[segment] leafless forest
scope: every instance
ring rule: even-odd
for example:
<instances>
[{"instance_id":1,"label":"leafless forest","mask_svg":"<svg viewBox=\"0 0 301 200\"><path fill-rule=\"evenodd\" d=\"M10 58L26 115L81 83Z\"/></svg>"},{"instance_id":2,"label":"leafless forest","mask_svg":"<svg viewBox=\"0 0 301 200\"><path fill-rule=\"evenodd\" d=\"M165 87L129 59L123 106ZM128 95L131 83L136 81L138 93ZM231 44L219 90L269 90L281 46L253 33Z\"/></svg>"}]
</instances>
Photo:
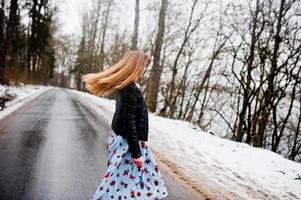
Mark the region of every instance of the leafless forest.
<instances>
[{"instance_id":1,"label":"leafless forest","mask_svg":"<svg viewBox=\"0 0 301 200\"><path fill-rule=\"evenodd\" d=\"M91 0L92 4L81 12L81 22L80 37L61 34L56 34L58 29L56 15L58 5L48 0L0 0L0 80L2 84L11 84L18 82L41 84L50 84L85 91L84 86L80 79L81 74L101 71L111 66L122 57L124 53L131 49L142 49L152 54L152 60L141 82L142 88L150 111L165 117L191 122L211 134L271 150L295 161L301 162L301 2L297 0L249 0L245 1L199 0L160 0L144 2L137 0ZM133 9L125 11L134 15L130 20L120 12L126 2L133 4ZM130 26L124 21L131 21Z\"/></svg>"}]
</instances>

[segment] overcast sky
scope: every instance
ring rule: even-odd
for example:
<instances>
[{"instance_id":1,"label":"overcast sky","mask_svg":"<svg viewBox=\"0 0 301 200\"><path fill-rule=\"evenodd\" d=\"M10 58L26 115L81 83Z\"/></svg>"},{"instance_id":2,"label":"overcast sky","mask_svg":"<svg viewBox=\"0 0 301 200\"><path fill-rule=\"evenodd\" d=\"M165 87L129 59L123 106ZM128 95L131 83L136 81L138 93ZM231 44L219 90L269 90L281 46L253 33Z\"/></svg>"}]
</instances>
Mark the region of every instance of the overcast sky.
<instances>
[{"instance_id":1,"label":"overcast sky","mask_svg":"<svg viewBox=\"0 0 301 200\"><path fill-rule=\"evenodd\" d=\"M58 5L58 12L57 16L59 25L59 33L70 34L80 35L81 16L82 10L89 8L92 4L92 0L61 0L56 2ZM116 17L120 17L120 21L121 19L122 21L121 25L132 24L134 20L134 4L135 0L117 0L113 1L115 2L114 8L118 9L119 16L114 16ZM143 9L143 7L146 2L140 2L141 9Z\"/></svg>"},{"instance_id":2,"label":"overcast sky","mask_svg":"<svg viewBox=\"0 0 301 200\"><path fill-rule=\"evenodd\" d=\"M85 5L82 5L84 1L80 0L61 0L58 4L58 15L57 15L59 26L59 31L60 33L69 34L79 34L80 30L80 16L81 10L85 7L83 6L87 6L87 2L89 4L90 0L85 0Z\"/></svg>"}]
</instances>

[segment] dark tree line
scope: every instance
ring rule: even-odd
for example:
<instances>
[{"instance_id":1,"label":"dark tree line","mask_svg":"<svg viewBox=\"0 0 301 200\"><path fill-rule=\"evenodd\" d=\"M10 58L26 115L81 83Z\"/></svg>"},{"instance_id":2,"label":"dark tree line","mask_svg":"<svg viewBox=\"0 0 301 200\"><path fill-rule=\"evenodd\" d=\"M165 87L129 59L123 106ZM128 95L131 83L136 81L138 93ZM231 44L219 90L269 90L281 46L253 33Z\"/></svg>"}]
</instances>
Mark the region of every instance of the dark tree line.
<instances>
[{"instance_id":1,"label":"dark tree line","mask_svg":"<svg viewBox=\"0 0 301 200\"><path fill-rule=\"evenodd\" d=\"M10 2L2 0L0 10L0 25L1 23L0 32L0 83L9 83L9 81L19 81L27 83L40 83L45 84L48 82L48 78L52 78L53 76L55 65L55 54L53 46L54 42L53 35L55 28L53 21L54 9L48 0L11 0ZM29 19L27 24L21 23L21 17L27 18ZM21 16L21 12L28 14L25 16Z\"/></svg>"}]
</instances>

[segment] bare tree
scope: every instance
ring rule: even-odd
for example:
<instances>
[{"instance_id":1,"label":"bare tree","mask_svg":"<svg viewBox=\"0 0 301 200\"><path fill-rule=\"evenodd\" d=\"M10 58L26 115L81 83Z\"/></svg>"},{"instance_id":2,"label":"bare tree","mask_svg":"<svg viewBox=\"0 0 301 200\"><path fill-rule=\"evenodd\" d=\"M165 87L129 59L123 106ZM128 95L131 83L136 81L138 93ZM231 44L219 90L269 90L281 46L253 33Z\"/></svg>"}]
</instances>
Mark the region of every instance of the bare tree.
<instances>
[{"instance_id":1,"label":"bare tree","mask_svg":"<svg viewBox=\"0 0 301 200\"><path fill-rule=\"evenodd\" d=\"M112 4L113 4L113 0L109 0L109 1L105 3L107 3L105 11L104 11L102 24L101 31L100 48L100 65L99 63L100 69L98 70L103 71L104 67L105 52L104 51L106 35L108 26L108 21Z\"/></svg>"},{"instance_id":2,"label":"bare tree","mask_svg":"<svg viewBox=\"0 0 301 200\"><path fill-rule=\"evenodd\" d=\"M170 110L168 114L172 118L176 110L176 106L175 105L177 101L177 95L175 95L175 89L176 89L175 85L176 81L176 77L178 70L178 62L180 61L180 57L181 57L192 35L197 29L199 27L200 23L204 16L204 13L200 13L196 20L194 17L198 1L199 0L194 0L191 7L188 22L183 35L183 39L179 49L176 54L172 67L172 76L168 87L166 93L167 98L165 98L163 110L162 108L159 115L166 116L166 111L167 111L166 107L169 107Z\"/></svg>"},{"instance_id":3,"label":"bare tree","mask_svg":"<svg viewBox=\"0 0 301 200\"><path fill-rule=\"evenodd\" d=\"M301 84L301 79L299 78L299 112L297 124L294 131L295 133L293 137L293 143L291 148L289 157L291 160L295 160L297 155L299 154L300 156L301 152L301 140L300 136L301 128L301 96L300 98L301 91L300 82Z\"/></svg>"},{"instance_id":4,"label":"bare tree","mask_svg":"<svg viewBox=\"0 0 301 200\"><path fill-rule=\"evenodd\" d=\"M222 19L222 16L220 16L219 29L216 31L215 42L210 59L210 61L208 66L205 72L205 75L201 78L200 79L200 84L198 84L196 88L196 92L194 94L195 97L192 103L190 110L185 118L188 121L192 121L193 114L197 103L199 101L200 95L203 91L205 91L203 101L201 105L201 109L199 114L198 117L197 124L201 125L200 124L202 118L204 114L205 105L209 84L209 80L211 76L213 66L218 57L221 53L227 41L231 35L232 34L226 35L223 34L224 28L223 30L224 23Z\"/></svg>"},{"instance_id":5,"label":"bare tree","mask_svg":"<svg viewBox=\"0 0 301 200\"><path fill-rule=\"evenodd\" d=\"M134 26L134 30L132 38L132 45L131 49L133 50L137 49L138 38L138 34L139 20L139 0L136 0L135 7L135 13Z\"/></svg>"},{"instance_id":6,"label":"bare tree","mask_svg":"<svg viewBox=\"0 0 301 200\"><path fill-rule=\"evenodd\" d=\"M160 61L162 45L163 41L165 25L165 19L168 2L167 0L162 0L162 2L159 15L158 24L158 28L156 40L155 45L154 56L152 69L150 77L150 81L148 87L148 103L149 109L152 113L156 111L158 92L159 92L160 81L162 70L162 66L160 65Z\"/></svg>"},{"instance_id":7,"label":"bare tree","mask_svg":"<svg viewBox=\"0 0 301 200\"><path fill-rule=\"evenodd\" d=\"M5 23L6 19L5 14L5 1L3 0L1 0L0 5L0 83L3 84L4 82L4 77L5 59L5 49L4 45L5 41Z\"/></svg>"},{"instance_id":8,"label":"bare tree","mask_svg":"<svg viewBox=\"0 0 301 200\"><path fill-rule=\"evenodd\" d=\"M264 27L264 23L260 24L260 18L259 20L260 11L263 7L260 7L260 0L256 0L256 6L254 12L250 9L252 17L251 28L251 38L249 54L246 63L247 70L246 68L247 74L243 74L240 78L236 76L241 84L243 92L242 107L240 113L239 112L238 126L236 130L237 131L235 136L236 140L241 142L243 138L245 133L247 133L248 137L248 141L250 137L250 125L248 126L246 121L246 117L247 109L249 108L252 93L251 94L252 87L251 89L252 79L252 71L255 69L253 65L255 57L255 50L256 52L255 46L261 34ZM232 70L235 75L235 72L232 68Z\"/></svg>"},{"instance_id":9,"label":"bare tree","mask_svg":"<svg viewBox=\"0 0 301 200\"><path fill-rule=\"evenodd\" d=\"M275 33L273 37L274 41L270 63L271 61L271 66L267 76L267 88L268 89L264 90L261 109L260 116L258 123L258 129L254 138L254 145L259 147L263 147L264 135L265 131L269 120L268 119L272 110L277 104L278 98L277 98L283 89L278 90L275 84L276 77L279 73L281 68L285 67L285 65L278 65L279 55L279 50L280 46L283 41L282 31L287 21L287 17L288 12L287 11L292 8L292 7L296 1L292 1L286 2L285 0L281 0L279 6L278 11L275 11L277 14L275 30ZM289 55L288 58L292 58ZM274 127L275 129L278 127ZM273 29L274 31L274 26Z\"/></svg>"},{"instance_id":10,"label":"bare tree","mask_svg":"<svg viewBox=\"0 0 301 200\"><path fill-rule=\"evenodd\" d=\"M96 36L97 36L99 20L101 12L103 1L104 0L96 0L96 2L92 5L96 5L95 8L92 9L92 11L91 15L93 16L91 20L92 20L91 34L91 38L90 42L88 46L89 46L89 61L88 65L91 69L91 71L96 71L94 61L95 54Z\"/></svg>"}]
</instances>

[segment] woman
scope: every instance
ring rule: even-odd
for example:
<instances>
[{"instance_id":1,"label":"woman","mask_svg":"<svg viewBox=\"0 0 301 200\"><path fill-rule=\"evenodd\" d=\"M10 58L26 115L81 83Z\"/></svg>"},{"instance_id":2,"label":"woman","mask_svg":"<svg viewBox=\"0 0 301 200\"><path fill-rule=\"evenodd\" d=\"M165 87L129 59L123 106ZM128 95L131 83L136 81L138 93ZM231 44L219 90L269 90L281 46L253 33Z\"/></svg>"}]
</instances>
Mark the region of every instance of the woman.
<instances>
[{"instance_id":1,"label":"woman","mask_svg":"<svg viewBox=\"0 0 301 200\"><path fill-rule=\"evenodd\" d=\"M114 199L118 200L131 199L150 200L166 198L168 193L157 164L149 147L148 142L148 111L146 103L141 92L139 83L137 81L143 75L150 60L149 56L141 51L130 51L118 62L110 68L102 72L94 74L87 74L82 77L83 81L86 82L86 88L92 93L98 96L107 96L116 90L116 106L107 142L108 158L106 172L101 183L92 198L92 200L105 200Z\"/></svg>"}]
</instances>

